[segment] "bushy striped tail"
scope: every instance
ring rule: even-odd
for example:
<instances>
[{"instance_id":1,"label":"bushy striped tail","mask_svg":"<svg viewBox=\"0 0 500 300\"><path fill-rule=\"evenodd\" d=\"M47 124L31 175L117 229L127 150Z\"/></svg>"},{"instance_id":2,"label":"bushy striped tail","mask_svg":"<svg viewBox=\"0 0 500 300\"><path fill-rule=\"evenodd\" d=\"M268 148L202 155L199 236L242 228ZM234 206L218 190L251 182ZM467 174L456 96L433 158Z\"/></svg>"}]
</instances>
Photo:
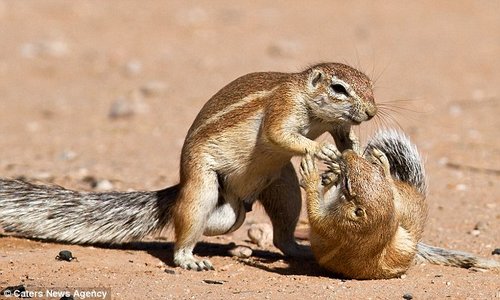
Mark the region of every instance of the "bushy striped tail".
<instances>
[{"instance_id":1,"label":"bushy striped tail","mask_svg":"<svg viewBox=\"0 0 500 300\"><path fill-rule=\"evenodd\" d=\"M107 244L120 243L141 239L146 236L162 229L169 224L172 208L178 193L178 185L160 191L144 192L106 192L102 193L73 191L57 186L38 185L16 180L0 179L0 226L7 232L29 237L83 244L92 243L103 243Z\"/></svg>"},{"instance_id":2,"label":"bushy striped tail","mask_svg":"<svg viewBox=\"0 0 500 300\"><path fill-rule=\"evenodd\" d=\"M416 256L416 262L421 263L426 262L431 264L466 268L493 269L500 269L500 262L492 259L481 258L469 253L460 251L446 249L432 246L422 243L418 243L417 248L418 252Z\"/></svg>"}]
</instances>

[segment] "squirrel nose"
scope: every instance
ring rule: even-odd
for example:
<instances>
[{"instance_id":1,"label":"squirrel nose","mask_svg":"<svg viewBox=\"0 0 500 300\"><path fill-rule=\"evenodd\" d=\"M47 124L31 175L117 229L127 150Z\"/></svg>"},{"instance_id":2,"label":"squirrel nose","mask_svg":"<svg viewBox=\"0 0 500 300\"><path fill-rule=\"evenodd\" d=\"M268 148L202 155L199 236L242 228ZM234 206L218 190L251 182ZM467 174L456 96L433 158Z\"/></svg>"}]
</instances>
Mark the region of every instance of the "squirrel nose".
<instances>
[{"instance_id":1,"label":"squirrel nose","mask_svg":"<svg viewBox=\"0 0 500 300\"><path fill-rule=\"evenodd\" d=\"M366 115L368 116L368 120L369 120L375 116L377 112L377 107L375 106L369 106L371 107L367 107L365 111Z\"/></svg>"}]
</instances>

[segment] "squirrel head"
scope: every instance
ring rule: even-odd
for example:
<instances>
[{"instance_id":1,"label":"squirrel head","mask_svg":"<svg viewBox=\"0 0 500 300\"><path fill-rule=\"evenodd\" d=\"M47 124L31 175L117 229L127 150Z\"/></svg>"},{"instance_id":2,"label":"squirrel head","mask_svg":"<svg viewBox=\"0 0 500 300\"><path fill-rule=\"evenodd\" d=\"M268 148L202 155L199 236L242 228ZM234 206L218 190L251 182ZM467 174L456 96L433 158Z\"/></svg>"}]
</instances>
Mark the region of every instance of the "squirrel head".
<instances>
[{"instance_id":1,"label":"squirrel head","mask_svg":"<svg viewBox=\"0 0 500 300\"><path fill-rule=\"evenodd\" d=\"M391 185L384 173L383 169L380 165L374 164L356 153L352 150L347 150L342 153L342 157L339 161L341 171L337 185L337 201L332 205L337 205L336 210L343 215L341 219L343 224L338 225L345 228L347 236L351 236L356 239L375 234L378 236L375 240L382 245L391 239L398 225L395 214L395 210L394 197Z\"/></svg>"},{"instance_id":2,"label":"squirrel head","mask_svg":"<svg viewBox=\"0 0 500 300\"><path fill-rule=\"evenodd\" d=\"M314 66L304 71L307 76L307 97L310 111L314 117L328 123L341 121L348 124L357 125L374 117L377 111L377 107L374 100L373 87L372 81L363 73L347 65L339 63L322 63Z\"/></svg>"}]
</instances>

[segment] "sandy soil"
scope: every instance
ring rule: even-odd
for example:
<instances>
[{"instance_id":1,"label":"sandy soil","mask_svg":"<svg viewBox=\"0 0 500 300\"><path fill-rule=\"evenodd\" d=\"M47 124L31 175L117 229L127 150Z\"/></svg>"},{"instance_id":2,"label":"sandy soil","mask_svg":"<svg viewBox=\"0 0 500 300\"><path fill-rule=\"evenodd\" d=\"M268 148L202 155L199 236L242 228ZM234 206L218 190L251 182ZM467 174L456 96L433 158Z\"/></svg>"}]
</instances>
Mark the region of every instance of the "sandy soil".
<instances>
[{"instance_id":1,"label":"sandy soil","mask_svg":"<svg viewBox=\"0 0 500 300\"><path fill-rule=\"evenodd\" d=\"M389 117L380 118L362 126L359 132L364 141L381 125L404 128L425 155L430 189L429 197L430 213L425 236L426 243L462 250L493 258L491 252L500 246L500 141L498 133L500 126L500 1L437 2L433 1L357 1L351 4L345 1L255 1L251 3L227 1L0 1L0 146L1 150L0 167L2 177L20 177L91 191L91 181L100 182L98 188L131 189L158 189L175 183L178 176L179 155L185 133L204 102L221 87L238 76L254 71L297 71L312 63L323 61L346 62L363 70L376 80L377 102L390 104ZM322 271L313 261L287 261L272 246L261 248L248 242L246 231L252 223L269 222L262 208L256 208L241 229L231 235L205 239L196 252L203 256L210 256L217 269L211 272L190 272L171 267L172 239L151 240L116 249L57 244L5 236L0 238L0 287L22 284L29 288L74 289L96 287L109 289L113 299L402 299L408 292L416 299L500 299L500 277L498 272L482 272L427 265L414 266L402 279L371 281L339 280ZM230 243L250 246L255 252L249 259L236 259L227 254ZM69 263L55 260L57 253L65 248L79 258Z\"/></svg>"}]
</instances>

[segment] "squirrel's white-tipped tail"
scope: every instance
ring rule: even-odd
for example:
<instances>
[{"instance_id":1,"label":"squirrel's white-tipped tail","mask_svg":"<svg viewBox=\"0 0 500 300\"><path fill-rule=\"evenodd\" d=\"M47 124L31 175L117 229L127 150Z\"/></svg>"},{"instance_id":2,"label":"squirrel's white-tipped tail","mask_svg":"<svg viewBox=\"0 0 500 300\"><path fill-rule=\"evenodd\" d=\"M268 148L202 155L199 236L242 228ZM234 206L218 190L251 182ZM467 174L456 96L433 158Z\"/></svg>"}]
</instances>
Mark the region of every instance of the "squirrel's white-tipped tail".
<instances>
[{"instance_id":1,"label":"squirrel's white-tipped tail","mask_svg":"<svg viewBox=\"0 0 500 300\"><path fill-rule=\"evenodd\" d=\"M432 264L465 268L492 269L500 269L500 262L492 259L481 258L469 253L460 251L446 249L427 245L423 243L418 243L417 248L418 252L415 260L419 263L427 262Z\"/></svg>"},{"instance_id":2,"label":"squirrel's white-tipped tail","mask_svg":"<svg viewBox=\"0 0 500 300\"><path fill-rule=\"evenodd\" d=\"M109 192L103 193L71 191L58 186L37 185L17 180L10 180L0 179L0 225L5 231L29 237L47 239L75 243L120 243L140 239L167 226L170 219L171 209L178 193L178 185L160 191L148 192Z\"/></svg>"}]
</instances>

